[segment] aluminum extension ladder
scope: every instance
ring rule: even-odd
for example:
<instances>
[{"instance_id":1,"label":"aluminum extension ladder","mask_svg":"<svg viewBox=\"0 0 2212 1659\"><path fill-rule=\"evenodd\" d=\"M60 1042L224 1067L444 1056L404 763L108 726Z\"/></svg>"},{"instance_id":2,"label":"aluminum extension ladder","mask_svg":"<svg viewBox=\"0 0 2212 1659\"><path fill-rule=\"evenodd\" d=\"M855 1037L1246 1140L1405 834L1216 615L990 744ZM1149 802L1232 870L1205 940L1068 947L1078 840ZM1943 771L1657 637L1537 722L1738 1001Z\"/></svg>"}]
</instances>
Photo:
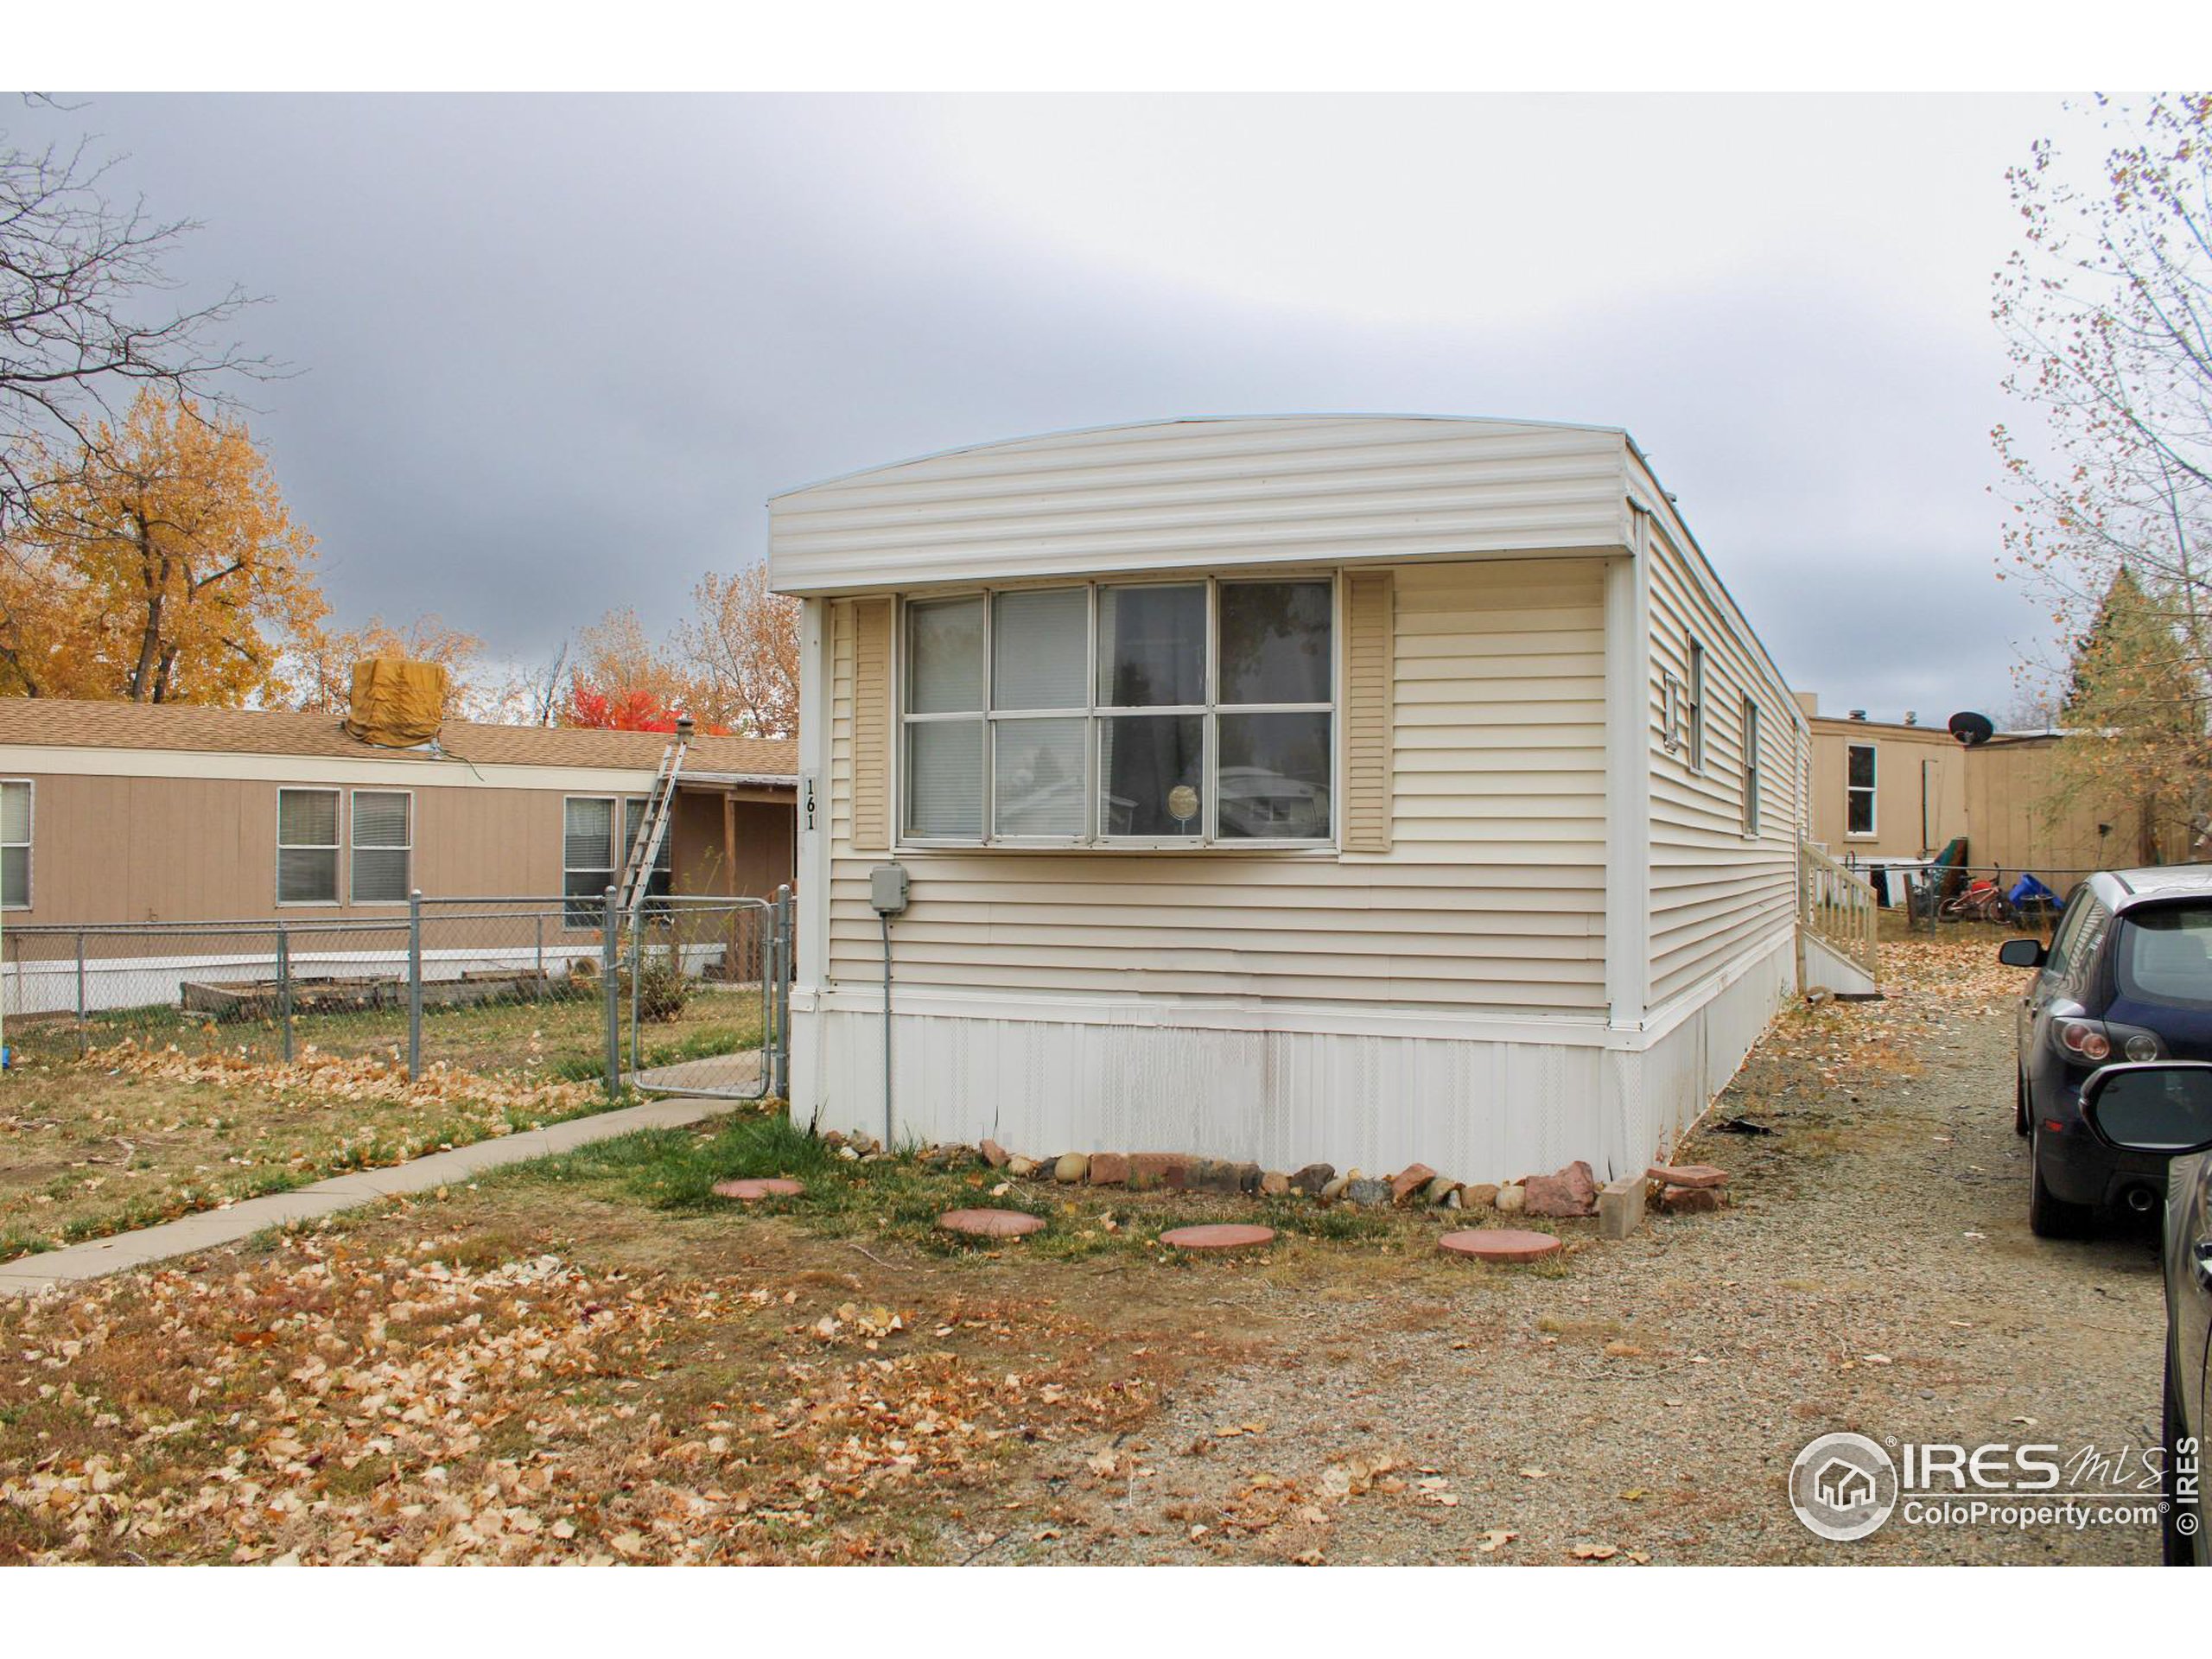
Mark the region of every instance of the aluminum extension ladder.
<instances>
[{"instance_id":1,"label":"aluminum extension ladder","mask_svg":"<svg viewBox=\"0 0 2212 1659\"><path fill-rule=\"evenodd\" d=\"M618 889L618 909L626 923L633 925L648 894L651 881L672 818L677 787L694 728L690 716L678 719L675 736L664 750L645 809L627 855Z\"/></svg>"}]
</instances>

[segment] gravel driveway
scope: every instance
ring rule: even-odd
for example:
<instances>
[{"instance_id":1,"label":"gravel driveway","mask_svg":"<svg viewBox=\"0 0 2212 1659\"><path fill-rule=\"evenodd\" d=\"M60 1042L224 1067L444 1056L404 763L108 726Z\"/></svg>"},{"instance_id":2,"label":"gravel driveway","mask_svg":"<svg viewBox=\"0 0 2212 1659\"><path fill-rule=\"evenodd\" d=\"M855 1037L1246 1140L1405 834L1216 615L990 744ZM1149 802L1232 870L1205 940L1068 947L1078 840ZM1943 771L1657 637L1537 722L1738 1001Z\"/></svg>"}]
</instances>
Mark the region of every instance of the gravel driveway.
<instances>
[{"instance_id":1,"label":"gravel driveway","mask_svg":"<svg viewBox=\"0 0 2212 1659\"><path fill-rule=\"evenodd\" d=\"M2035 1241L2026 1230L2025 1144L2012 1133L2010 976L1979 941L1885 946L1886 1002L1788 1014L1707 1122L1751 1116L1777 1131L1767 1138L1702 1132L1685 1154L1731 1170L1734 1205L1720 1214L1654 1219L1627 1244L1585 1244L1560 1271L1502 1270L1412 1258L1370 1264L1363 1277L1321 1278L1263 1266L1220 1269L1218 1344L1228 1368L1181 1394L1136 1437L1046 1459L1018 1497L1052 1519L991 1546L999 1560L1435 1561L1778 1562L2155 1562L2156 1526L2026 1529L1891 1524L1857 1544L1821 1541L1797 1522L1784 1494L1791 1459L1816 1434L1847 1427L1896 1441L2042 1442L2135 1457L2157 1442L2163 1313L2154 1243L2146 1230L2078 1244Z\"/></svg>"}]
</instances>

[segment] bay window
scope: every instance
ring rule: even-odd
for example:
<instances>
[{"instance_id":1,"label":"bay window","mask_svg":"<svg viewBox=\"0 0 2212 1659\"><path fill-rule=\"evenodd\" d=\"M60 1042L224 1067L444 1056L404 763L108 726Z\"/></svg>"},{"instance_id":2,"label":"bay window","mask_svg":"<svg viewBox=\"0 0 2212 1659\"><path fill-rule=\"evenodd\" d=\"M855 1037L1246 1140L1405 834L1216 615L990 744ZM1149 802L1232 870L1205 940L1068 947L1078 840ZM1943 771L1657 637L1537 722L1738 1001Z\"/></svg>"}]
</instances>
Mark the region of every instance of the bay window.
<instances>
[{"instance_id":1,"label":"bay window","mask_svg":"<svg viewBox=\"0 0 2212 1659\"><path fill-rule=\"evenodd\" d=\"M901 835L907 841L1070 844L1128 842L1181 844L1327 843L1332 836L1334 582L1326 576L1288 579L1175 581L1026 588L907 603L905 612L901 721Z\"/></svg>"}]
</instances>

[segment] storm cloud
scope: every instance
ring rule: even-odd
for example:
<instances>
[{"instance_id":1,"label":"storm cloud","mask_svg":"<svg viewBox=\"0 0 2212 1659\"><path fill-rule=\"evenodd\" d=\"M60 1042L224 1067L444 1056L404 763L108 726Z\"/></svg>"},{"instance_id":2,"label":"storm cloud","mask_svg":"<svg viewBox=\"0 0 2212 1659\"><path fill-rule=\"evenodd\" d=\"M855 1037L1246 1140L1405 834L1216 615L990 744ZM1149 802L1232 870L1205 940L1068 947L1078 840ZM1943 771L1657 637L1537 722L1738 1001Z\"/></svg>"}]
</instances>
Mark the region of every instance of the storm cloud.
<instances>
[{"instance_id":1,"label":"storm cloud","mask_svg":"<svg viewBox=\"0 0 2212 1659\"><path fill-rule=\"evenodd\" d=\"M849 469L1002 436L1172 416L1322 410L1475 414L1625 425L1637 437L1794 685L1882 715L2010 703L2010 666L2042 619L1994 577L2001 515L1987 431L2006 416L1989 281L2015 236L2002 171L2066 121L2055 98L991 98L79 97L10 115L15 143L90 135L124 157L111 181L157 212L204 220L175 265L195 288L238 283L270 298L243 319L245 342L298 372L243 391L295 512L321 538L328 589L343 618L436 612L521 658L621 603L666 626L702 572L745 565L764 553L769 494Z\"/></svg>"}]
</instances>

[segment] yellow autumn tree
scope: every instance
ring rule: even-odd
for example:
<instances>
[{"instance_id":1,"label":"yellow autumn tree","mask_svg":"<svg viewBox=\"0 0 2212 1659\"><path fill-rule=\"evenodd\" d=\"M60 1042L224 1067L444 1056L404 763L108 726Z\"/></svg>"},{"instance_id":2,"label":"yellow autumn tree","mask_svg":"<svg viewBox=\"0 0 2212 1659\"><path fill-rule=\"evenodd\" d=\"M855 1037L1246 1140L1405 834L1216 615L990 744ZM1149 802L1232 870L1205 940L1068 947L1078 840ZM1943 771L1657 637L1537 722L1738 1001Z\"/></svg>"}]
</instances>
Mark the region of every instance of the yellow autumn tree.
<instances>
[{"instance_id":1,"label":"yellow autumn tree","mask_svg":"<svg viewBox=\"0 0 2212 1659\"><path fill-rule=\"evenodd\" d=\"M290 519L269 466L243 423L204 412L191 401L148 391L137 398L118 429L102 424L79 452L50 465L37 512L11 531L0 558L0 693L235 706L285 693L285 645L315 635L328 611L314 574L315 539Z\"/></svg>"}]
</instances>

